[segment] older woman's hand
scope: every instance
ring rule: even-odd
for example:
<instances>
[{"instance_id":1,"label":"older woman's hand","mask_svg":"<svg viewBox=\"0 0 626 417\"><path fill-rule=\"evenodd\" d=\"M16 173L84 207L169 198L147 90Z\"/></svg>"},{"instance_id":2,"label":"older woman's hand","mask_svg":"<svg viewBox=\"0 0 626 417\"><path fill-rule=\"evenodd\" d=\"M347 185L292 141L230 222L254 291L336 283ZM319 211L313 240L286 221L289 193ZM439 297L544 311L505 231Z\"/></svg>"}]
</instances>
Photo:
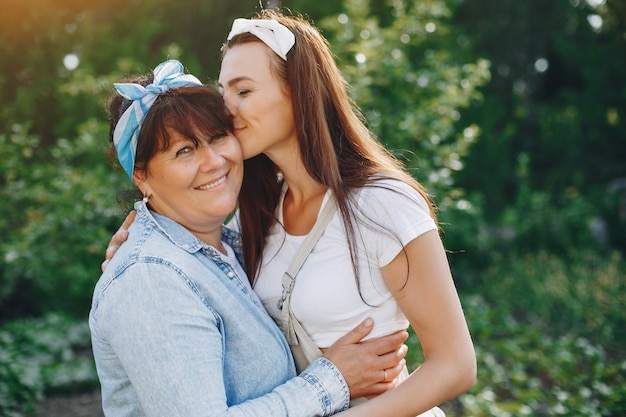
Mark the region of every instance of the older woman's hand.
<instances>
[{"instance_id":1,"label":"older woman's hand","mask_svg":"<svg viewBox=\"0 0 626 417\"><path fill-rule=\"evenodd\" d=\"M382 337L366 341L360 342L374 328L372 319L366 319L360 325L338 340L329 348L324 350L324 357L334 363L343 375L350 389L351 398L380 395L397 385L396 377L400 374L406 363L404 358L409 348L404 343L408 338L408 332L401 331Z\"/></svg>"}]
</instances>

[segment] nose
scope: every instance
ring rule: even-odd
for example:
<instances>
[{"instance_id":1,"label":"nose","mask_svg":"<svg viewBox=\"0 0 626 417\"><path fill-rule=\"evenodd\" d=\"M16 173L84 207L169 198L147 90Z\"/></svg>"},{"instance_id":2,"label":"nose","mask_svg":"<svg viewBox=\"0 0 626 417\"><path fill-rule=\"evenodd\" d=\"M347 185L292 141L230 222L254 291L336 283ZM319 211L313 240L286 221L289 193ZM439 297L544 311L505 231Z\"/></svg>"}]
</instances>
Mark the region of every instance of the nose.
<instances>
[{"instance_id":1,"label":"nose","mask_svg":"<svg viewBox=\"0 0 626 417\"><path fill-rule=\"evenodd\" d=\"M216 169L220 168L223 164L225 159L209 144L204 143L198 150L199 155L200 159L200 165L199 169L203 172L209 172Z\"/></svg>"},{"instance_id":2,"label":"nose","mask_svg":"<svg viewBox=\"0 0 626 417\"><path fill-rule=\"evenodd\" d=\"M236 116L236 107L233 100L229 98L231 96L227 94L224 94L223 98L226 109L229 115L234 119Z\"/></svg>"}]
</instances>

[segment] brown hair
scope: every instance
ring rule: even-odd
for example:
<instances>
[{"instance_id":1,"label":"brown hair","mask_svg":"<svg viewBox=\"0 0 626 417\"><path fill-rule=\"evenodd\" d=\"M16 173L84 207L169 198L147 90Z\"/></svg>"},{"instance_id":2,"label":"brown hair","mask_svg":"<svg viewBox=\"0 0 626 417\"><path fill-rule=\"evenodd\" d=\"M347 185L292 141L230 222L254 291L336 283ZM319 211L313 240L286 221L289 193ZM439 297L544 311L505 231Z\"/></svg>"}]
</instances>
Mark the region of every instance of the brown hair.
<instances>
[{"instance_id":1,"label":"brown hair","mask_svg":"<svg viewBox=\"0 0 626 417\"><path fill-rule=\"evenodd\" d=\"M276 10L264 9L257 14L256 19L273 19L285 26L295 35L295 44L288 53L286 61L271 52L272 67L277 77L291 96L299 145L305 168L316 181L329 187L336 199L347 233L353 268L358 279L354 252L355 242L354 214L350 199L353 190L369 185L382 178L394 178L409 184L422 195L429 204L432 218L436 220L434 205L423 187L409 174L401 163L387 151L366 126L360 112L348 94L348 85L337 66L327 41L316 28L301 16L286 15ZM247 272L251 280L257 275L260 267L266 235L275 221L275 210L279 200L281 184L277 180L277 168L264 154L246 160L244 180L240 196L241 231ZM234 37L223 46L223 54L227 53L229 47L248 42L261 42L248 32Z\"/></svg>"}]
</instances>

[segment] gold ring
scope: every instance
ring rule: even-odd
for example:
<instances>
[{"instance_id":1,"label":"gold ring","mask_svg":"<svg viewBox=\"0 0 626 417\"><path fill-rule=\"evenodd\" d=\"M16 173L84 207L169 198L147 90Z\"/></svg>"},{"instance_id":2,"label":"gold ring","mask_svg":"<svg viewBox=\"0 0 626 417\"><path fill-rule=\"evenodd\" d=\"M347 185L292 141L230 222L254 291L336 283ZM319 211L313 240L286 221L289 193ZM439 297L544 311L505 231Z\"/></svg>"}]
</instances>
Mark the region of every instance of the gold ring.
<instances>
[{"instance_id":1,"label":"gold ring","mask_svg":"<svg viewBox=\"0 0 626 417\"><path fill-rule=\"evenodd\" d=\"M383 370L384 374L384 377L383 382L387 382L387 371L385 370Z\"/></svg>"}]
</instances>

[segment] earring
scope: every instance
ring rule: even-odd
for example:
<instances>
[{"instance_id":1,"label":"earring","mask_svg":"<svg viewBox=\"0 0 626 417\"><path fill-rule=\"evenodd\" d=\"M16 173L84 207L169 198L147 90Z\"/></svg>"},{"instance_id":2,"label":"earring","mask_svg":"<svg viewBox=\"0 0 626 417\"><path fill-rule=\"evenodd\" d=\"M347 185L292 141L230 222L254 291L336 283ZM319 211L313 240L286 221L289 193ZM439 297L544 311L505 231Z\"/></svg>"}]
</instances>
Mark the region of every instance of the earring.
<instances>
[{"instance_id":1,"label":"earring","mask_svg":"<svg viewBox=\"0 0 626 417\"><path fill-rule=\"evenodd\" d=\"M144 191L144 195L142 201L145 205L146 203L147 205L149 198L145 192Z\"/></svg>"}]
</instances>

